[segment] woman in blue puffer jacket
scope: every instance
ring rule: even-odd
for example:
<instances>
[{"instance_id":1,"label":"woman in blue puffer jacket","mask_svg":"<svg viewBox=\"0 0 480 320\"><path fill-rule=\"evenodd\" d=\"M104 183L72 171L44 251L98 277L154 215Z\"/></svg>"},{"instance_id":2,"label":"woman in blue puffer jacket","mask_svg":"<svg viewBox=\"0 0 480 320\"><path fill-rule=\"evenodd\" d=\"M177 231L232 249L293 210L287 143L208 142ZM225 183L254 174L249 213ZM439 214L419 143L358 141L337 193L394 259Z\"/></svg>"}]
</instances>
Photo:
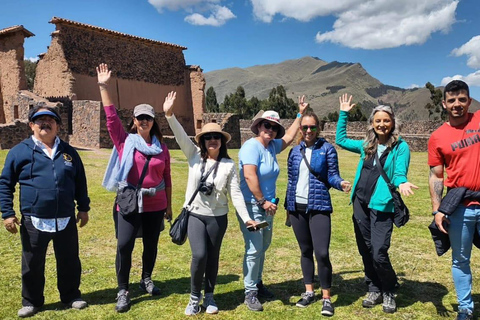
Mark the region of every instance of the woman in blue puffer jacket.
<instances>
[{"instance_id":1,"label":"woman in blue puffer jacket","mask_svg":"<svg viewBox=\"0 0 480 320\"><path fill-rule=\"evenodd\" d=\"M290 221L301 251L301 265L306 291L295 306L305 307L315 300L314 287L314 279L315 267L313 257L313 252L317 261L323 300L322 315L333 316L334 308L330 298L330 291L332 280L332 267L329 257L329 248L331 232L331 220L330 215L333 211L329 192L330 186L342 191L349 192L351 187L350 182L343 180L339 174L337 153L334 147L323 138L319 138L319 119L311 109L307 109L301 118L301 142L291 150L288 159L288 179L286 197L286 209L289 215Z\"/></svg>"}]
</instances>

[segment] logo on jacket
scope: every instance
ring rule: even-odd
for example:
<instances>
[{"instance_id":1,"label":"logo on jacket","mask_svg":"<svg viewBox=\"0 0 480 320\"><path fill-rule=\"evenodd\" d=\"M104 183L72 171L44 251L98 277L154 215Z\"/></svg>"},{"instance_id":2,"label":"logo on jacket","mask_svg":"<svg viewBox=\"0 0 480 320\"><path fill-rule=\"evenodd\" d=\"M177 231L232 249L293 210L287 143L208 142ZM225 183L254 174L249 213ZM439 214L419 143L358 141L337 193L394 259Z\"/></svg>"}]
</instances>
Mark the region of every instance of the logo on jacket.
<instances>
[{"instance_id":1,"label":"logo on jacket","mask_svg":"<svg viewBox=\"0 0 480 320\"><path fill-rule=\"evenodd\" d=\"M72 156L67 153L64 153L63 155L63 159L68 162L72 162L73 158L72 160Z\"/></svg>"}]
</instances>

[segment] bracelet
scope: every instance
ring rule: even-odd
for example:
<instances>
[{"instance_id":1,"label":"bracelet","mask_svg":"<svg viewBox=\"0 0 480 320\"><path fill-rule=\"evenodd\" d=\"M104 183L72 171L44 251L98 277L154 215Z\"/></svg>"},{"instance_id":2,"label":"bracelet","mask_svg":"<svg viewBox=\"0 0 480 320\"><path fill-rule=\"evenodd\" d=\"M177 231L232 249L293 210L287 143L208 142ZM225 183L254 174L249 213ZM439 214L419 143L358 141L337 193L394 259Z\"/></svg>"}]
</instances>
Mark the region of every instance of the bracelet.
<instances>
[{"instance_id":1,"label":"bracelet","mask_svg":"<svg viewBox=\"0 0 480 320\"><path fill-rule=\"evenodd\" d=\"M97 82L98 85L102 87L106 87L109 85L105 82Z\"/></svg>"},{"instance_id":2,"label":"bracelet","mask_svg":"<svg viewBox=\"0 0 480 320\"><path fill-rule=\"evenodd\" d=\"M432 215L435 215L440 212L436 210L432 212Z\"/></svg>"},{"instance_id":3,"label":"bracelet","mask_svg":"<svg viewBox=\"0 0 480 320\"><path fill-rule=\"evenodd\" d=\"M297 112L297 118L301 118L302 116L303 115L299 112L298 114Z\"/></svg>"},{"instance_id":4,"label":"bracelet","mask_svg":"<svg viewBox=\"0 0 480 320\"><path fill-rule=\"evenodd\" d=\"M266 200L263 196L260 200L256 201L256 205L259 207L261 207L265 204Z\"/></svg>"}]
</instances>

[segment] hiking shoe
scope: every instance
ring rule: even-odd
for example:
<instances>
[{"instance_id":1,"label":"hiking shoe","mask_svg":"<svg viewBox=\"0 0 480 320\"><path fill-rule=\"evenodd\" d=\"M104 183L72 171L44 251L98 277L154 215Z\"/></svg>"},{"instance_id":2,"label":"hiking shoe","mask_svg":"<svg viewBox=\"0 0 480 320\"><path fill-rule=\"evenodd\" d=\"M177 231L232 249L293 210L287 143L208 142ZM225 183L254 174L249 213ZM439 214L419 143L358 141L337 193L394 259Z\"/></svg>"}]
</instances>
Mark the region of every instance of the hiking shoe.
<instances>
[{"instance_id":1,"label":"hiking shoe","mask_svg":"<svg viewBox=\"0 0 480 320\"><path fill-rule=\"evenodd\" d=\"M468 312L469 311L465 311L461 310L463 311L458 312L456 319L457 320L467 320L474 319L473 316L473 314Z\"/></svg>"},{"instance_id":2,"label":"hiking shoe","mask_svg":"<svg viewBox=\"0 0 480 320\"><path fill-rule=\"evenodd\" d=\"M127 312L130 308L130 302L129 292L124 289L122 289L118 292L117 296L116 301L117 299L117 303L114 310L120 313Z\"/></svg>"},{"instance_id":3,"label":"hiking shoe","mask_svg":"<svg viewBox=\"0 0 480 320\"><path fill-rule=\"evenodd\" d=\"M40 308L32 306L23 306L22 308L18 310L18 317L24 318L26 317L30 317L34 315L38 312Z\"/></svg>"},{"instance_id":4,"label":"hiking shoe","mask_svg":"<svg viewBox=\"0 0 480 320\"><path fill-rule=\"evenodd\" d=\"M383 297L381 292L368 292L365 298L362 302L362 306L366 308L370 308L376 305L381 303L383 301Z\"/></svg>"},{"instance_id":5,"label":"hiking shoe","mask_svg":"<svg viewBox=\"0 0 480 320\"><path fill-rule=\"evenodd\" d=\"M315 293L313 292L306 292L301 294L301 298L296 304L297 307L305 307L314 302L315 300Z\"/></svg>"},{"instance_id":6,"label":"hiking shoe","mask_svg":"<svg viewBox=\"0 0 480 320\"><path fill-rule=\"evenodd\" d=\"M258 297L267 298L265 299L270 299L274 297L274 294L270 291L264 286L262 281L261 281L256 285L258 289Z\"/></svg>"},{"instance_id":7,"label":"hiking shoe","mask_svg":"<svg viewBox=\"0 0 480 320\"><path fill-rule=\"evenodd\" d=\"M200 301L202 297L200 293L200 295L199 297L191 295L190 298L189 302L185 310L185 315L189 315L187 316L193 315L197 315L201 310L200 305Z\"/></svg>"},{"instance_id":8,"label":"hiking shoe","mask_svg":"<svg viewBox=\"0 0 480 320\"><path fill-rule=\"evenodd\" d=\"M217 306L213 297L213 293L205 293L205 296L203 300L203 306L205 309L207 314L216 314L220 311L219 310Z\"/></svg>"},{"instance_id":9,"label":"hiking shoe","mask_svg":"<svg viewBox=\"0 0 480 320\"><path fill-rule=\"evenodd\" d=\"M140 282L139 288L145 292L149 293L151 295L160 295L160 289L154 285L154 284L150 277L143 279Z\"/></svg>"},{"instance_id":10,"label":"hiking shoe","mask_svg":"<svg viewBox=\"0 0 480 320\"><path fill-rule=\"evenodd\" d=\"M383 311L386 313L394 313L396 310L396 306L395 297L394 293L390 292L384 292L383 295L383 302L382 307L383 305Z\"/></svg>"},{"instance_id":11,"label":"hiking shoe","mask_svg":"<svg viewBox=\"0 0 480 320\"><path fill-rule=\"evenodd\" d=\"M246 304L249 310L250 309L252 311L263 311L263 307L257 297L257 291L250 291L246 293L245 296L244 304Z\"/></svg>"},{"instance_id":12,"label":"hiking shoe","mask_svg":"<svg viewBox=\"0 0 480 320\"><path fill-rule=\"evenodd\" d=\"M80 310L86 308L88 306L87 302L80 298L78 298L73 300L69 303L67 304L73 309L75 309Z\"/></svg>"},{"instance_id":13,"label":"hiking shoe","mask_svg":"<svg viewBox=\"0 0 480 320\"><path fill-rule=\"evenodd\" d=\"M323 316L333 316L334 314L334 307L332 303L330 298L324 298L323 300L323 304L322 308L321 313Z\"/></svg>"}]
</instances>

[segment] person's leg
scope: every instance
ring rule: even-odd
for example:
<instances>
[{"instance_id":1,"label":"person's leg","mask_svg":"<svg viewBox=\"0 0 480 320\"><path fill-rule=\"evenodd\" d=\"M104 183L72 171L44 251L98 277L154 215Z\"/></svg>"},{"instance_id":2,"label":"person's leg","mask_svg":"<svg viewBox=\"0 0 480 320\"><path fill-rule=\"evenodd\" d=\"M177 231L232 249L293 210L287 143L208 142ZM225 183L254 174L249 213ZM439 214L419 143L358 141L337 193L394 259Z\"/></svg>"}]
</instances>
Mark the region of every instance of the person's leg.
<instances>
[{"instance_id":1,"label":"person's leg","mask_svg":"<svg viewBox=\"0 0 480 320\"><path fill-rule=\"evenodd\" d=\"M309 285L313 287L314 283L314 272L315 274L313 255L313 248L312 235L309 226L309 215L299 212L290 212L290 219L292 226L293 231L298 243L301 253L300 263L302 271L305 286Z\"/></svg>"},{"instance_id":2,"label":"person's leg","mask_svg":"<svg viewBox=\"0 0 480 320\"><path fill-rule=\"evenodd\" d=\"M330 290L332 283L332 267L329 256L329 248L331 236L331 217L330 213L316 213L310 215L310 233L312 234L314 251L315 251L315 255L318 265L318 269L321 287L322 287L322 293L324 298L330 298Z\"/></svg>"},{"instance_id":3,"label":"person's leg","mask_svg":"<svg viewBox=\"0 0 480 320\"><path fill-rule=\"evenodd\" d=\"M118 219L118 235L116 261L116 269L118 286L118 290L124 290L128 291L129 283L129 277L132 260L132 253L134 248L136 235L141 224L141 215L137 214L125 217L118 213L117 217Z\"/></svg>"},{"instance_id":4,"label":"person's leg","mask_svg":"<svg viewBox=\"0 0 480 320\"><path fill-rule=\"evenodd\" d=\"M205 217L200 215L190 214L188 221L188 237L192 255L191 268L190 266L191 276L191 295L197 297L201 297L202 284L205 272L207 260L207 235Z\"/></svg>"},{"instance_id":5,"label":"person's leg","mask_svg":"<svg viewBox=\"0 0 480 320\"><path fill-rule=\"evenodd\" d=\"M44 302L45 270L45 261L48 244L51 239L51 234L39 231L33 226L30 217L22 217L20 231L22 246L22 305L25 306L39 307L43 306Z\"/></svg>"},{"instance_id":6,"label":"person's leg","mask_svg":"<svg viewBox=\"0 0 480 320\"><path fill-rule=\"evenodd\" d=\"M142 265L142 279L151 278L157 256L158 248L158 243L162 222L164 218L165 210L160 211L152 212L145 212L141 213L143 234L142 237L143 244Z\"/></svg>"},{"instance_id":7,"label":"person's leg","mask_svg":"<svg viewBox=\"0 0 480 320\"><path fill-rule=\"evenodd\" d=\"M368 287L368 292L381 292L381 283L374 269L372 256L371 239L371 226L370 213L367 205L362 203L356 198L353 203L353 209L354 213L352 218L354 226L356 241L358 249L363 261L365 277L365 281Z\"/></svg>"},{"instance_id":8,"label":"person's leg","mask_svg":"<svg viewBox=\"0 0 480 320\"><path fill-rule=\"evenodd\" d=\"M474 309L474 305L471 294L472 286L472 276L470 266L470 261L473 238L477 217L476 219L474 205L472 208L459 205L453 214L449 216L450 223L448 226L448 232L451 244L452 252L452 274L457 296L459 312L472 313Z\"/></svg>"},{"instance_id":9,"label":"person's leg","mask_svg":"<svg viewBox=\"0 0 480 320\"><path fill-rule=\"evenodd\" d=\"M393 213L381 212L372 209L370 215L372 221L371 226L371 240L373 260L373 264L377 275L380 280L383 292L388 292L393 293L397 284L397 277L389 258L388 250L389 250L393 228Z\"/></svg>"},{"instance_id":10,"label":"person's leg","mask_svg":"<svg viewBox=\"0 0 480 320\"><path fill-rule=\"evenodd\" d=\"M266 215L264 209L259 212L259 218L257 219L262 219L268 222L269 226L258 231L262 236L263 247L262 251L260 255L258 270L257 283L263 285L263 272L265 260L266 252L270 246L272 240L273 230L273 216L269 215Z\"/></svg>"},{"instance_id":11,"label":"person's leg","mask_svg":"<svg viewBox=\"0 0 480 320\"><path fill-rule=\"evenodd\" d=\"M68 224L64 230L54 233L53 240L53 245L55 253L57 269L57 285L60 295L60 300L66 304L71 302L75 299L79 299L81 297L81 293L79 289L80 285L81 269L81 264L79 256L78 231L75 218L71 217Z\"/></svg>"},{"instance_id":12,"label":"person's leg","mask_svg":"<svg viewBox=\"0 0 480 320\"><path fill-rule=\"evenodd\" d=\"M226 231L228 223L227 214L217 217L208 217L207 222L206 228L207 236L207 258L205 274L205 294L209 293L213 293L216 282L218 271L220 252L222 241Z\"/></svg>"}]
</instances>

